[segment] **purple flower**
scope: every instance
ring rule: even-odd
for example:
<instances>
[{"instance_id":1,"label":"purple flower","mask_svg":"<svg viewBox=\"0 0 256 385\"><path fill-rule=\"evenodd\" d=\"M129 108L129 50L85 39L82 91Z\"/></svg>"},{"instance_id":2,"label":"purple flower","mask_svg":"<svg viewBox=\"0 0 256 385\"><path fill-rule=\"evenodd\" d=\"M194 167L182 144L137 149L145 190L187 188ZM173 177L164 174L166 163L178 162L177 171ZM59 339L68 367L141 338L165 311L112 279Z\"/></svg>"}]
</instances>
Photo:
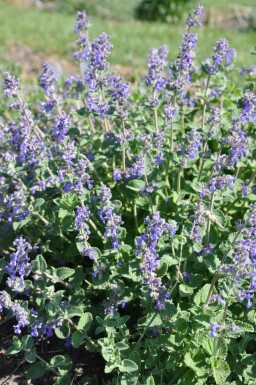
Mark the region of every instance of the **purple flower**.
<instances>
[{"instance_id":1,"label":"purple flower","mask_svg":"<svg viewBox=\"0 0 256 385\"><path fill-rule=\"evenodd\" d=\"M200 226L196 225L194 227L194 224L190 233L190 239L196 243L200 243L202 240L201 230Z\"/></svg>"},{"instance_id":2,"label":"purple flower","mask_svg":"<svg viewBox=\"0 0 256 385\"><path fill-rule=\"evenodd\" d=\"M209 127L209 130L207 135L211 138L215 136L218 129L220 128L221 124L221 112L219 107L217 107L215 108L210 110L210 114L206 121Z\"/></svg>"},{"instance_id":3,"label":"purple flower","mask_svg":"<svg viewBox=\"0 0 256 385\"><path fill-rule=\"evenodd\" d=\"M63 144L62 152L63 151L61 158L67 165L69 168L73 163L73 159L75 159L77 155L77 149L75 143L75 141L71 140Z\"/></svg>"},{"instance_id":4,"label":"purple flower","mask_svg":"<svg viewBox=\"0 0 256 385\"><path fill-rule=\"evenodd\" d=\"M199 27L203 25L202 21L200 20L204 15L204 11L203 13L204 7L199 4L198 3L195 9L192 14L189 15L186 21L186 23L189 27L198 26L200 26Z\"/></svg>"},{"instance_id":5,"label":"purple flower","mask_svg":"<svg viewBox=\"0 0 256 385\"><path fill-rule=\"evenodd\" d=\"M76 33L80 33L82 31L87 30L90 24L90 20L87 16L85 11L78 11L77 13L77 17L75 26L74 31Z\"/></svg>"},{"instance_id":6,"label":"purple flower","mask_svg":"<svg viewBox=\"0 0 256 385\"><path fill-rule=\"evenodd\" d=\"M167 59L169 48L165 45L164 45L157 49L157 48L150 49L147 62L148 72L148 74L143 77L143 78L145 82L148 87L154 87L152 88L158 91L161 91L165 86L167 79L164 73L164 71L167 65Z\"/></svg>"},{"instance_id":7,"label":"purple flower","mask_svg":"<svg viewBox=\"0 0 256 385\"><path fill-rule=\"evenodd\" d=\"M214 193L216 189L221 190L222 190L228 186L230 189L234 189L234 184L235 178L229 175L223 175L225 176L221 176L214 178L212 178L209 183L209 189L211 193Z\"/></svg>"},{"instance_id":8,"label":"purple flower","mask_svg":"<svg viewBox=\"0 0 256 385\"><path fill-rule=\"evenodd\" d=\"M242 66L240 74L240 76L244 76L246 74L253 74L256 68L256 66L254 65L252 66L250 67L252 68L246 69L246 67Z\"/></svg>"},{"instance_id":9,"label":"purple flower","mask_svg":"<svg viewBox=\"0 0 256 385\"><path fill-rule=\"evenodd\" d=\"M187 163L186 162L185 156L188 155L189 159L193 159L198 155L199 151L199 150L202 146L202 137L200 133L194 128L188 133L185 139L186 145L181 147L181 149L183 157L183 163Z\"/></svg>"},{"instance_id":10,"label":"purple flower","mask_svg":"<svg viewBox=\"0 0 256 385\"><path fill-rule=\"evenodd\" d=\"M119 234L120 227L123 223L121 216L116 214L114 211L115 209L113 205L110 200L112 196L111 192L109 188L104 185L101 189L99 194L100 210L98 211L98 215L102 221L106 226L104 236L107 238L112 238L112 246L115 250L119 248L119 237L118 232Z\"/></svg>"},{"instance_id":11,"label":"purple flower","mask_svg":"<svg viewBox=\"0 0 256 385\"><path fill-rule=\"evenodd\" d=\"M131 167L129 171L132 178L140 177L144 176L146 164L145 166L145 160L143 156L134 156L134 157L136 160Z\"/></svg>"},{"instance_id":12,"label":"purple flower","mask_svg":"<svg viewBox=\"0 0 256 385\"><path fill-rule=\"evenodd\" d=\"M234 49L230 49L228 41L225 39L221 39L216 42L216 43L215 47L213 49L214 53L212 57L212 64L206 64L205 67L206 71L210 74L215 74L219 72L222 64L230 65L232 60L235 56L236 55L236 51Z\"/></svg>"},{"instance_id":13,"label":"purple flower","mask_svg":"<svg viewBox=\"0 0 256 385\"><path fill-rule=\"evenodd\" d=\"M193 60L194 54L192 53L196 46L197 41L198 37L196 33L187 32L183 34L182 43L180 47L180 52L177 58L173 63L172 67L172 73L176 79L172 86L177 89L182 88L186 84L190 84L190 76L192 72L193 68Z\"/></svg>"},{"instance_id":14,"label":"purple flower","mask_svg":"<svg viewBox=\"0 0 256 385\"><path fill-rule=\"evenodd\" d=\"M86 50L82 52L81 59L87 62L87 69L85 72L85 82L89 85L89 89L94 92L98 87L98 82L102 81L99 77L99 73L104 70L108 69L109 65L106 59L109 55L113 46L109 41L109 37L106 33L102 33L99 37L94 40L91 45L87 44ZM81 45L86 45L86 37L84 37L85 42Z\"/></svg>"},{"instance_id":15,"label":"purple flower","mask_svg":"<svg viewBox=\"0 0 256 385\"><path fill-rule=\"evenodd\" d=\"M14 328L14 333L16 334L20 334L21 332L21 328L23 328L29 324L28 311L21 306L16 300L13 303L9 295L6 291L0 291L0 312L2 312L4 308L5 308L11 311L12 315L15 317L18 322L13 328Z\"/></svg>"},{"instance_id":16,"label":"purple flower","mask_svg":"<svg viewBox=\"0 0 256 385\"><path fill-rule=\"evenodd\" d=\"M5 94L7 97L16 96L18 91L19 87L18 79L13 75L12 75L9 73L4 73L3 86L3 90L5 93Z\"/></svg>"},{"instance_id":17,"label":"purple flower","mask_svg":"<svg viewBox=\"0 0 256 385\"><path fill-rule=\"evenodd\" d=\"M196 224L201 225L199 226L204 226L206 221L205 220L205 211L206 209L204 204L202 200L199 200L196 205L193 216L190 217L191 221L192 221Z\"/></svg>"},{"instance_id":18,"label":"purple flower","mask_svg":"<svg viewBox=\"0 0 256 385\"><path fill-rule=\"evenodd\" d=\"M49 97L53 97L52 96L57 79L57 78L53 70L53 64L49 62L45 62L43 65L42 71L39 83L40 87L41 87L45 90L45 94Z\"/></svg>"},{"instance_id":19,"label":"purple flower","mask_svg":"<svg viewBox=\"0 0 256 385\"><path fill-rule=\"evenodd\" d=\"M8 263L6 268L9 275L7 281L7 285L12 288L19 292L23 290L25 285L24 282L24 277L28 276L31 270L30 260L27 254L32 250L32 246L21 237L15 240L12 244L16 247L16 251L10 254L10 262Z\"/></svg>"},{"instance_id":20,"label":"purple flower","mask_svg":"<svg viewBox=\"0 0 256 385\"><path fill-rule=\"evenodd\" d=\"M57 137L60 142L61 142L65 139L65 135L66 135L73 121L69 115L67 115L63 110L62 113L56 118L56 122L53 126L53 132L52 130L53 135Z\"/></svg>"},{"instance_id":21,"label":"purple flower","mask_svg":"<svg viewBox=\"0 0 256 385\"><path fill-rule=\"evenodd\" d=\"M182 273L183 277L183 278L186 283L190 283L191 281L191 275L189 273L185 272Z\"/></svg>"},{"instance_id":22,"label":"purple flower","mask_svg":"<svg viewBox=\"0 0 256 385\"><path fill-rule=\"evenodd\" d=\"M107 92L110 96L109 105L115 107L119 115L120 116L124 118L127 114L125 107L126 102L130 95L129 88L129 83L125 83L122 78L122 77L118 75L116 76L109 76L107 79L108 86Z\"/></svg>"},{"instance_id":23,"label":"purple flower","mask_svg":"<svg viewBox=\"0 0 256 385\"><path fill-rule=\"evenodd\" d=\"M219 324L215 323L211 323L210 325L211 327L210 335L213 339L214 338L217 336L217 331L221 329L221 326Z\"/></svg>"},{"instance_id":24,"label":"purple flower","mask_svg":"<svg viewBox=\"0 0 256 385\"><path fill-rule=\"evenodd\" d=\"M142 259L140 266L143 276L142 283L146 284L150 292L150 296L156 305L157 309L162 310L164 307L164 301L168 298L168 294L163 288L161 280L156 273L160 266L159 256L157 251L158 243L164 234L174 237L177 229L177 225L175 221L168 223L160 217L160 213L156 211L151 215L145 218L146 229L136 240L136 255Z\"/></svg>"},{"instance_id":25,"label":"purple flower","mask_svg":"<svg viewBox=\"0 0 256 385\"><path fill-rule=\"evenodd\" d=\"M223 166L228 167L233 166L240 159L247 156L248 152L248 145L249 141L246 137L246 133L242 129L242 124L241 119L233 119L232 121L232 125L230 129L229 134L221 140L224 145L229 147L229 155L224 164L224 162L223 161Z\"/></svg>"},{"instance_id":26,"label":"purple flower","mask_svg":"<svg viewBox=\"0 0 256 385\"><path fill-rule=\"evenodd\" d=\"M67 193L72 190L73 184L69 181L68 181L64 184L63 189L63 190L66 194Z\"/></svg>"},{"instance_id":27,"label":"purple flower","mask_svg":"<svg viewBox=\"0 0 256 385\"><path fill-rule=\"evenodd\" d=\"M248 91L246 92L245 92L242 99L240 103L242 108L242 111L240 115L240 121L243 123L248 121L252 121L254 122L256 114L256 95L252 92Z\"/></svg>"},{"instance_id":28,"label":"purple flower","mask_svg":"<svg viewBox=\"0 0 256 385\"><path fill-rule=\"evenodd\" d=\"M122 173L120 169L115 169L113 173L113 177L114 181L118 181L122 180Z\"/></svg>"},{"instance_id":29,"label":"purple flower","mask_svg":"<svg viewBox=\"0 0 256 385\"><path fill-rule=\"evenodd\" d=\"M104 118L106 115L109 108L108 104L100 98L98 97L94 97L90 95L88 98L87 103L87 107L91 112L96 114L99 115L100 118Z\"/></svg>"},{"instance_id":30,"label":"purple flower","mask_svg":"<svg viewBox=\"0 0 256 385\"><path fill-rule=\"evenodd\" d=\"M224 306L225 302L222 297L222 293L220 291L218 294L214 295L212 295L211 300L213 302L217 300L218 304L222 306L223 304Z\"/></svg>"},{"instance_id":31,"label":"purple flower","mask_svg":"<svg viewBox=\"0 0 256 385\"><path fill-rule=\"evenodd\" d=\"M76 209L75 226L74 225L75 230L84 230L88 231L88 227L86 223L89 220L90 216L90 210L88 206L77 206Z\"/></svg>"},{"instance_id":32,"label":"purple flower","mask_svg":"<svg viewBox=\"0 0 256 385\"><path fill-rule=\"evenodd\" d=\"M169 124L178 113L178 109L175 105L175 107L171 104L167 104L165 107L164 111L166 118L167 123Z\"/></svg>"},{"instance_id":33,"label":"purple flower","mask_svg":"<svg viewBox=\"0 0 256 385\"><path fill-rule=\"evenodd\" d=\"M149 182L149 184L143 187L142 187L141 191L142 195L145 195L153 193L155 189L156 185L156 183L154 182Z\"/></svg>"}]
</instances>

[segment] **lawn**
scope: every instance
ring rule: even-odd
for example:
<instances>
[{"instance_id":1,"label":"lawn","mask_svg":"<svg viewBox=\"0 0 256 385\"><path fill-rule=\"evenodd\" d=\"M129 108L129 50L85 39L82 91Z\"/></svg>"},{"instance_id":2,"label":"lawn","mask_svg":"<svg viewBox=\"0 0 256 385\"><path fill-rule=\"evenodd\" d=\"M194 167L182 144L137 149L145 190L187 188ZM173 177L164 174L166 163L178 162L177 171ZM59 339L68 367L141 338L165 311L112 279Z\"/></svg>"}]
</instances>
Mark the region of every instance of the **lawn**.
<instances>
[{"instance_id":1,"label":"lawn","mask_svg":"<svg viewBox=\"0 0 256 385\"><path fill-rule=\"evenodd\" d=\"M0 2L0 42L2 57L15 57L15 46L28 47L35 53L41 53L40 61L52 57L61 57L68 61L73 59L71 53L75 38L73 31L75 16L53 12L45 12L32 8L20 7ZM128 17L126 21L105 18L93 17L92 22L91 34L93 38L103 31L109 34L115 47L111 56L111 63L126 68L129 74L143 72L145 65L147 53L150 47L156 47L162 44L167 44L170 48L171 59L177 54L178 47L177 40L180 41L181 35L184 29L183 25L166 25L158 23L143 23ZM212 47L217 39L224 37L228 39L232 47L236 48L238 55L238 66L244 65L248 67L255 62L255 56L251 55L256 41L256 31L240 31L235 29L217 28L212 25L198 30L199 36L197 55L198 62L210 55ZM218 0L215 4L214 12L221 12L224 3ZM227 13L233 3L228 0L225 4ZM207 10L213 4L212 0L205 0ZM254 5L254 0L248 0L246 5Z\"/></svg>"}]
</instances>

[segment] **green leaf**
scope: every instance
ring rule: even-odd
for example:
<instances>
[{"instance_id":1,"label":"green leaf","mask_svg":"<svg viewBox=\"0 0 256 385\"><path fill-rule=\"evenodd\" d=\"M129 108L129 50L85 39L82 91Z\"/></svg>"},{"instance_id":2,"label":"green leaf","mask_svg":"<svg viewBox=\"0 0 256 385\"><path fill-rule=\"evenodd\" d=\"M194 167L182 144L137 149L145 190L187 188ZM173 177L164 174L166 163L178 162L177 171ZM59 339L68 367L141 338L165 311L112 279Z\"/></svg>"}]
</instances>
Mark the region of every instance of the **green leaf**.
<instances>
[{"instance_id":1,"label":"green leaf","mask_svg":"<svg viewBox=\"0 0 256 385\"><path fill-rule=\"evenodd\" d=\"M194 297L194 303L199 306L200 305L205 303L206 302L210 287L210 284L205 284L196 294Z\"/></svg>"},{"instance_id":2,"label":"green leaf","mask_svg":"<svg viewBox=\"0 0 256 385\"><path fill-rule=\"evenodd\" d=\"M217 209L213 210L213 216L215 217L215 221L221 229L225 228L226 221L226 217L221 210L215 210Z\"/></svg>"},{"instance_id":3,"label":"green leaf","mask_svg":"<svg viewBox=\"0 0 256 385\"><path fill-rule=\"evenodd\" d=\"M159 277L163 277L166 274L168 270L168 266L166 262L162 261L161 260L161 265L159 269L157 270L157 274Z\"/></svg>"},{"instance_id":4,"label":"green leaf","mask_svg":"<svg viewBox=\"0 0 256 385\"><path fill-rule=\"evenodd\" d=\"M27 374L27 378L32 379L36 379L42 377L45 373L47 369L47 368L46 364L40 361L33 365L29 367Z\"/></svg>"},{"instance_id":5,"label":"green leaf","mask_svg":"<svg viewBox=\"0 0 256 385\"><path fill-rule=\"evenodd\" d=\"M58 217L61 219L64 219L65 217L70 215L70 211L62 208L60 208L58 213Z\"/></svg>"},{"instance_id":6,"label":"green leaf","mask_svg":"<svg viewBox=\"0 0 256 385\"><path fill-rule=\"evenodd\" d=\"M130 373L138 370L138 368L137 364L133 361L128 359L124 359L119 367L120 371L121 372L125 372Z\"/></svg>"},{"instance_id":7,"label":"green leaf","mask_svg":"<svg viewBox=\"0 0 256 385\"><path fill-rule=\"evenodd\" d=\"M83 331L86 332L88 331L92 322L93 318L92 314L88 312L84 313L83 313L80 318L77 327L78 329Z\"/></svg>"},{"instance_id":8,"label":"green leaf","mask_svg":"<svg viewBox=\"0 0 256 385\"><path fill-rule=\"evenodd\" d=\"M59 281L62 281L71 276L75 273L75 270L67 267L59 267L61 268L57 268L55 272L57 276Z\"/></svg>"},{"instance_id":9,"label":"green leaf","mask_svg":"<svg viewBox=\"0 0 256 385\"><path fill-rule=\"evenodd\" d=\"M218 266L219 266L220 262L219 258L215 255L217 254L211 255L213 254L208 254L203 257L203 261L207 267L209 271L213 274L215 273Z\"/></svg>"},{"instance_id":10,"label":"green leaf","mask_svg":"<svg viewBox=\"0 0 256 385\"><path fill-rule=\"evenodd\" d=\"M73 212L73 211L78 204L79 203L77 194L70 192L68 193L67 193L60 198L58 198L54 199L54 203L58 205L58 206L71 212Z\"/></svg>"},{"instance_id":11,"label":"green leaf","mask_svg":"<svg viewBox=\"0 0 256 385\"><path fill-rule=\"evenodd\" d=\"M53 385L72 385L73 383L72 375L70 373L66 373L58 379Z\"/></svg>"},{"instance_id":12,"label":"green leaf","mask_svg":"<svg viewBox=\"0 0 256 385\"><path fill-rule=\"evenodd\" d=\"M47 264L43 256L42 255L38 255L34 261L33 260L32 270L33 272L38 271L42 272L41 273L46 271L47 267Z\"/></svg>"},{"instance_id":13,"label":"green leaf","mask_svg":"<svg viewBox=\"0 0 256 385\"><path fill-rule=\"evenodd\" d=\"M40 207L44 204L45 200L43 198L39 198L35 200L33 207L34 211L39 211Z\"/></svg>"},{"instance_id":14,"label":"green leaf","mask_svg":"<svg viewBox=\"0 0 256 385\"><path fill-rule=\"evenodd\" d=\"M200 315L197 315L193 317L193 321L197 322L199 324L203 326L201 327L204 327L209 328L210 320L210 316L208 315L202 314L198 314Z\"/></svg>"},{"instance_id":15,"label":"green leaf","mask_svg":"<svg viewBox=\"0 0 256 385\"><path fill-rule=\"evenodd\" d=\"M67 320L64 320L62 326L54 329L54 332L58 338L63 339L67 338L70 334L70 326Z\"/></svg>"},{"instance_id":16,"label":"green leaf","mask_svg":"<svg viewBox=\"0 0 256 385\"><path fill-rule=\"evenodd\" d=\"M22 346L18 347L19 346L12 346L14 345L10 346L6 351L5 354L7 355L11 355L16 354L23 350Z\"/></svg>"},{"instance_id":17,"label":"green leaf","mask_svg":"<svg viewBox=\"0 0 256 385\"><path fill-rule=\"evenodd\" d=\"M183 297L187 297L193 294L193 288L189 287L189 286L184 284L180 284L179 287L179 291L181 296Z\"/></svg>"},{"instance_id":18,"label":"green leaf","mask_svg":"<svg viewBox=\"0 0 256 385\"><path fill-rule=\"evenodd\" d=\"M112 203L114 205L114 209L116 210L120 210L122 206L122 202L118 200L113 200Z\"/></svg>"},{"instance_id":19,"label":"green leaf","mask_svg":"<svg viewBox=\"0 0 256 385\"><path fill-rule=\"evenodd\" d=\"M201 377L205 375L209 370L209 369L205 361L205 356L199 351L195 351L194 353L192 352L187 352L184 357L184 363L194 371L198 377Z\"/></svg>"},{"instance_id":20,"label":"green leaf","mask_svg":"<svg viewBox=\"0 0 256 385\"><path fill-rule=\"evenodd\" d=\"M115 344L116 349L117 347L120 351L124 350L127 350L129 347L129 345L124 342L121 341Z\"/></svg>"},{"instance_id":21,"label":"green leaf","mask_svg":"<svg viewBox=\"0 0 256 385\"><path fill-rule=\"evenodd\" d=\"M154 379L152 375L150 375L146 380L145 385L155 385L155 383Z\"/></svg>"},{"instance_id":22,"label":"green leaf","mask_svg":"<svg viewBox=\"0 0 256 385\"><path fill-rule=\"evenodd\" d=\"M111 373L114 369L118 367L118 364L117 363L113 363L107 362L105 366L104 372L108 374L109 373Z\"/></svg>"},{"instance_id":23,"label":"green leaf","mask_svg":"<svg viewBox=\"0 0 256 385\"><path fill-rule=\"evenodd\" d=\"M193 251L197 253L201 253L199 252L201 251L203 246L202 245L201 243L194 243L193 246Z\"/></svg>"},{"instance_id":24,"label":"green leaf","mask_svg":"<svg viewBox=\"0 0 256 385\"><path fill-rule=\"evenodd\" d=\"M236 320L235 322L236 326L238 326L242 328L242 332L254 333L254 329L253 325L250 324L242 321Z\"/></svg>"},{"instance_id":25,"label":"green leaf","mask_svg":"<svg viewBox=\"0 0 256 385\"><path fill-rule=\"evenodd\" d=\"M33 338L29 335L25 335L27 336L23 336L21 341L23 346L23 350L29 350L33 348L34 346L34 342Z\"/></svg>"},{"instance_id":26,"label":"green leaf","mask_svg":"<svg viewBox=\"0 0 256 385\"><path fill-rule=\"evenodd\" d=\"M85 333L77 331L73 332L71 339L72 344L74 348L78 348L83 342L84 341Z\"/></svg>"},{"instance_id":27,"label":"green leaf","mask_svg":"<svg viewBox=\"0 0 256 385\"><path fill-rule=\"evenodd\" d=\"M207 332L201 339L201 344L204 351L210 356L214 356L215 352L216 352L217 346L219 343L217 338L212 338ZM223 358L224 359L226 358L228 351L227 344L225 340L223 338L220 342L219 351L219 357Z\"/></svg>"},{"instance_id":28,"label":"green leaf","mask_svg":"<svg viewBox=\"0 0 256 385\"><path fill-rule=\"evenodd\" d=\"M30 217L25 218L24 220L17 222L13 222L13 230L16 231L20 230L20 229L28 223L30 222Z\"/></svg>"},{"instance_id":29,"label":"green leaf","mask_svg":"<svg viewBox=\"0 0 256 385\"><path fill-rule=\"evenodd\" d=\"M145 182L142 180L134 179L136 180L132 180L127 183L126 187L129 189L137 192L141 191L144 186L145 186Z\"/></svg>"},{"instance_id":30,"label":"green leaf","mask_svg":"<svg viewBox=\"0 0 256 385\"><path fill-rule=\"evenodd\" d=\"M213 357L212 356L210 360L212 371L213 376L217 385L224 385L226 384L226 380L230 373L230 369L229 366L226 361L217 359L218 358Z\"/></svg>"},{"instance_id":31,"label":"green leaf","mask_svg":"<svg viewBox=\"0 0 256 385\"><path fill-rule=\"evenodd\" d=\"M134 373L130 374L131 373L125 373L121 375L121 378L120 385L138 385L138 375Z\"/></svg>"},{"instance_id":32,"label":"green leaf","mask_svg":"<svg viewBox=\"0 0 256 385\"><path fill-rule=\"evenodd\" d=\"M179 262L179 260L174 258L171 256L167 254L164 254L161 258L161 264L162 262L166 263L168 267L174 265L178 264Z\"/></svg>"},{"instance_id":33,"label":"green leaf","mask_svg":"<svg viewBox=\"0 0 256 385\"><path fill-rule=\"evenodd\" d=\"M72 365L72 363L69 357L67 356L59 355L55 355L50 361L50 367L53 369L59 369L57 370L61 373L59 374L64 374L71 369Z\"/></svg>"},{"instance_id":34,"label":"green leaf","mask_svg":"<svg viewBox=\"0 0 256 385\"><path fill-rule=\"evenodd\" d=\"M36 359L36 353L35 349L33 349L31 350L26 352L25 355L25 360L30 363L34 363Z\"/></svg>"}]
</instances>

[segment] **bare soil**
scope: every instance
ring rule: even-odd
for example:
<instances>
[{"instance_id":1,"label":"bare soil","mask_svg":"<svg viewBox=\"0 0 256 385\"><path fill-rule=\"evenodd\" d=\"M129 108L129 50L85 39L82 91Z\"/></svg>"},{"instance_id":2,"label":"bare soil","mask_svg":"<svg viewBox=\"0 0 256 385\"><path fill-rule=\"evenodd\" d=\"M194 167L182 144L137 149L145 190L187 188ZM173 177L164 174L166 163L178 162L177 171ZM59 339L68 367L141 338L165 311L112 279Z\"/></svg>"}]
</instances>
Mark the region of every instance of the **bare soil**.
<instances>
[{"instance_id":1,"label":"bare soil","mask_svg":"<svg viewBox=\"0 0 256 385\"><path fill-rule=\"evenodd\" d=\"M72 370L75 380L73 385L101 385L104 378L106 380L108 379L104 373L104 361L100 354L89 352L83 347L77 349L71 348L65 348L63 340L60 340L54 337L49 338L38 339L37 343L37 352L39 356L48 362L56 355L63 355L68 354L73 362L73 366ZM30 365L25 362L23 353L6 356L4 353L12 343L13 329L13 323L11 320L6 322L0 321L0 385L52 385L56 380L56 376L50 372L47 372L42 378L35 380L27 380L26 373ZM87 380L82 380L83 377L87 377Z\"/></svg>"}]
</instances>

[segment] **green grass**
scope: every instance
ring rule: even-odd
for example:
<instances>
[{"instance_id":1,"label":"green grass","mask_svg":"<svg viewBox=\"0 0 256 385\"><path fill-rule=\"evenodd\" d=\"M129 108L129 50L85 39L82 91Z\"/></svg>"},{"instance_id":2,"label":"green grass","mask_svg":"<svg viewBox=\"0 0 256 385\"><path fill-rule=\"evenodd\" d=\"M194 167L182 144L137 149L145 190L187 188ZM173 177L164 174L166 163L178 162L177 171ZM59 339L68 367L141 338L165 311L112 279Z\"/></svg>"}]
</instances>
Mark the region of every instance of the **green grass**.
<instances>
[{"instance_id":1,"label":"green grass","mask_svg":"<svg viewBox=\"0 0 256 385\"><path fill-rule=\"evenodd\" d=\"M71 51L74 46L75 35L73 29L75 18L69 15L57 13L48 13L36 10L35 8L20 8L5 4L0 4L0 47L7 57L10 46L18 45L30 47L35 52L44 52L46 56L59 55L71 59L72 57ZM132 72L141 72L145 66L148 49L152 47L156 47L162 44L166 44L170 47L171 59L177 54L182 32L184 28L180 25L176 26L167 25L156 23L144 23L131 19L121 22L93 17L92 21L93 25L90 32L92 39L103 31L111 35L111 41L115 47L111 56L111 63L120 65L131 68ZM231 46L237 50L238 54L238 66L244 65L248 67L255 63L255 56L249 53L253 50L256 43L256 31L243 32L236 30L219 29L217 30L213 27L205 27L198 30L199 38L197 54L198 60L202 60L211 55L213 45L217 39L224 37L228 39ZM220 1L215 1L217 5L223 3ZM213 3L209 0L206 0L205 3ZM249 4L250 0L246 2Z\"/></svg>"}]
</instances>

